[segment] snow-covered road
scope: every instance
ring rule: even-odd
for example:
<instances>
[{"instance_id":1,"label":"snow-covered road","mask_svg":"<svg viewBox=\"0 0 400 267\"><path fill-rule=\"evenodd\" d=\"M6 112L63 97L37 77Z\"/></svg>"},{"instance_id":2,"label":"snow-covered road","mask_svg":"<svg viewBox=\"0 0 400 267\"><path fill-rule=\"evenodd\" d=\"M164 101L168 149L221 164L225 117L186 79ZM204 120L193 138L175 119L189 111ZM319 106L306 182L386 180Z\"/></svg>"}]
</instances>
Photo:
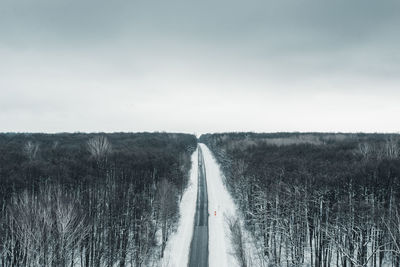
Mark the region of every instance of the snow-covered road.
<instances>
[{"instance_id":1,"label":"snow-covered road","mask_svg":"<svg viewBox=\"0 0 400 267\"><path fill-rule=\"evenodd\" d=\"M190 250L189 267L208 267L208 219L209 215L208 206L207 190L205 166L201 148L198 149L199 152L198 157L199 157L198 168L198 191L196 207L196 212L194 226L193 236Z\"/></svg>"},{"instance_id":2,"label":"snow-covered road","mask_svg":"<svg viewBox=\"0 0 400 267\"><path fill-rule=\"evenodd\" d=\"M237 211L233 200L226 188L223 181L224 177L221 172L219 166L208 147L203 144L199 144L203 153L206 176L207 189L208 195L208 206L209 218L208 216L209 234L208 238L209 264L210 267L234 267L239 266L233 255L233 250L227 221L226 217L237 217ZM184 194L180 206L180 211L181 217L177 231L171 235L166 247L165 254L162 265L164 267L184 267L188 265L189 260L190 246L193 234L194 222L195 217L198 182L198 151L196 150L192 156L192 166L189 185Z\"/></svg>"},{"instance_id":3,"label":"snow-covered road","mask_svg":"<svg viewBox=\"0 0 400 267\"><path fill-rule=\"evenodd\" d=\"M206 171L208 194L208 204L210 216L209 217L209 267L233 267L238 265L232 254L233 250L230 238L229 228L227 224L226 217L232 216L236 216L236 209L232 198L226 188L223 181L223 175L221 175L220 169L218 164L214 158L211 152L206 145L200 144L203 154Z\"/></svg>"}]
</instances>

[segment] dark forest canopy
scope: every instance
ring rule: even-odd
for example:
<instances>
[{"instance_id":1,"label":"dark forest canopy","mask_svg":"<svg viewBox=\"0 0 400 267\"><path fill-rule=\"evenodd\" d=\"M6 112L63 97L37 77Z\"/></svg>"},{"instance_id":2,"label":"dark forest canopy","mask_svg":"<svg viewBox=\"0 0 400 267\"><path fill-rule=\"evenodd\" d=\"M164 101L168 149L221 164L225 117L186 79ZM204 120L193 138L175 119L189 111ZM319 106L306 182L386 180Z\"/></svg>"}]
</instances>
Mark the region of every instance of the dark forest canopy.
<instances>
[{"instance_id":1,"label":"dark forest canopy","mask_svg":"<svg viewBox=\"0 0 400 267\"><path fill-rule=\"evenodd\" d=\"M37 134L24 133L20 134L6 133L0 135L0 266L116 266L125 266L129 264L137 266L144 266L162 256L168 236L173 230L179 217L178 202L187 184L191 161L191 155L197 147L197 140L194 135L174 133L106 133L87 134L83 133Z\"/></svg>"},{"instance_id":2,"label":"dark forest canopy","mask_svg":"<svg viewBox=\"0 0 400 267\"><path fill-rule=\"evenodd\" d=\"M199 140L209 146L218 160L225 175L227 185L244 216L246 226L251 233L262 258L271 265L297 266L307 264L317 267L324 266L382 266L387 265L400 266L400 229L400 136L395 134L292 133L222 133L202 135Z\"/></svg>"},{"instance_id":3,"label":"dark forest canopy","mask_svg":"<svg viewBox=\"0 0 400 267\"><path fill-rule=\"evenodd\" d=\"M87 146L87 141L96 136L105 136L113 147L108 159L108 164L122 170L134 172L150 172L155 169L162 175L170 168L169 164L176 164L176 158L179 153L194 151L197 142L195 136L191 135L175 133L117 133L107 134L101 133L91 134L81 133L39 134L23 133L19 134L11 133L2 133L0 137L0 170L1 196L6 196L11 191L6 191L11 187L17 190L44 180L52 181L56 180L64 184L95 180L95 160L91 156ZM34 157L30 159L25 148L28 143L38 146L38 150Z\"/></svg>"}]
</instances>

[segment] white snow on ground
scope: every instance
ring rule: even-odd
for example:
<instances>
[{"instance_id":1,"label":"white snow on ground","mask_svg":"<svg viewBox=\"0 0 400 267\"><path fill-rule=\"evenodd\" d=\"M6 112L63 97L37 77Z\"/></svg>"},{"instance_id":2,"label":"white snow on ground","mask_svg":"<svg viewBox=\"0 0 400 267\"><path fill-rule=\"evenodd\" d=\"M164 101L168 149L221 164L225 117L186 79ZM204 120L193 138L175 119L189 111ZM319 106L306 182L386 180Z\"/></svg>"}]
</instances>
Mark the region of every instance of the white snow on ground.
<instances>
[{"instance_id":1,"label":"white snow on ground","mask_svg":"<svg viewBox=\"0 0 400 267\"><path fill-rule=\"evenodd\" d=\"M228 267L238 266L238 265L232 254L232 248L228 226L225 217L228 216L235 216L236 210L233 200L229 193L225 187L219 167L210 150L204 144L200 144L201 150L202 148L206 169L206 173L208 196L208 206L210 215L209 218L209 267Z\"/></svg>"},{"instance_id":2,"label":"white snow on ground","mask_svg":"<svg viewBox=\"0 0 400 267\"><path fill-rule=\"evenodd\" d=\"M161 265L163 267L182 267L187 266L188 262L191 242L193 233L195 212L196 210L197 190L198 182L198 150L197 148L191 157L192 164L188 186L183 195L179 206L180 214L180 218L177 231L171 234L167 243Z\"/></svg>"},{"instance_id":3,"label":"white snow on ground","mask_svg":"<svg viewBox=\"0 0 400 267\"><path fill-rule=\"evenodd\" d=\"M206 174L208 195L209 221L209 267L234 267L239 265L232 253L233 252L229 229L226 217L240 218L240 213L237 209L232 197L225 186L224 177L212 153L205 144L200 144L201 150L202 148L206 170ZM250 240L251 238L249 233L243 228L243 221L241 219L242 231L246 240L245 241L246 253L249 260L251 259L252 263L248 266L262 266L257 261L258 258L256 249Z\"/></svg>"}]
</instances>

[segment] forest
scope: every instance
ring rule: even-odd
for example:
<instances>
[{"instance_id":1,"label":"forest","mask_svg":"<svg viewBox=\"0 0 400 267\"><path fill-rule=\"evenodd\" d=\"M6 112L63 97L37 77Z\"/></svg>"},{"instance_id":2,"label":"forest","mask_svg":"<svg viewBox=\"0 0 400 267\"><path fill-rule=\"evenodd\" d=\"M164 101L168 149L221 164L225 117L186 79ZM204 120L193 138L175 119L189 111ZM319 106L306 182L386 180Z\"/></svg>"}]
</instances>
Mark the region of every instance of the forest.
<instances>
[{"instance_id":1,"label":"forest","mask_svg":"<svg viewBox=\"0 0 400 267\"><path fill-rule=\"evenodd\" d=\"M244 242L243 247L257 247L257 255L264 266L308 266L317 267L340 266L344 267L357 266L400 266L400 152L399 147L400 136L392 134L360 134L284 133L263 134L251 133L203 134L199 140L207 145L213 152L223 171L225 182L239 209L244 220L245 229L251 234L248 239L235 239L235 242ZM246 251L242 251L240 255L246 258ZM246 266L247 259L241 266Z\"/></svg>"},{"instance_id":2,"label":"forest","mask_svg":"<svg viewBox=\"0 0 400 267\"><path fill-rule=\"evenodd\" d=\"M163 254L165 245L179 218L178 203L187 183L191 161L190 157L198 144L195 135L167 133L132 133L94 134L74 133L46 134L2 133L0 137L0 267L41 266L80 266L84 267L99 266L152 266Z\"/></svg>"}]
</instances>

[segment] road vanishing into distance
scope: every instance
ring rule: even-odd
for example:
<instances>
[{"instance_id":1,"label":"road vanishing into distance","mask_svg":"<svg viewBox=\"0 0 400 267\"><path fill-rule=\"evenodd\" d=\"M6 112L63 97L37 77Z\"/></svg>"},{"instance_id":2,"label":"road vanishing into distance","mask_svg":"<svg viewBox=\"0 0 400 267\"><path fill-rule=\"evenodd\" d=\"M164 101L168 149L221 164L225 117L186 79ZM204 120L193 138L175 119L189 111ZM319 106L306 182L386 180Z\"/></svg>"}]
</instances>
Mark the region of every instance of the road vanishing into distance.
<instances>
[{"instance_id":1,"label":"road vanishing into distance","mask_svg":"<svg viewBox=\"0 0 400 267\"><path fill-rule=\"evenodd\" d=\"M208 200L207 187L205 166L204 161L203 154L201 149L199 146L198 151L198 186L196 207L193 236L191 243L190 252L189 263L188 267L207 267L208 265Z\"/></svg>"}]
</instances>

